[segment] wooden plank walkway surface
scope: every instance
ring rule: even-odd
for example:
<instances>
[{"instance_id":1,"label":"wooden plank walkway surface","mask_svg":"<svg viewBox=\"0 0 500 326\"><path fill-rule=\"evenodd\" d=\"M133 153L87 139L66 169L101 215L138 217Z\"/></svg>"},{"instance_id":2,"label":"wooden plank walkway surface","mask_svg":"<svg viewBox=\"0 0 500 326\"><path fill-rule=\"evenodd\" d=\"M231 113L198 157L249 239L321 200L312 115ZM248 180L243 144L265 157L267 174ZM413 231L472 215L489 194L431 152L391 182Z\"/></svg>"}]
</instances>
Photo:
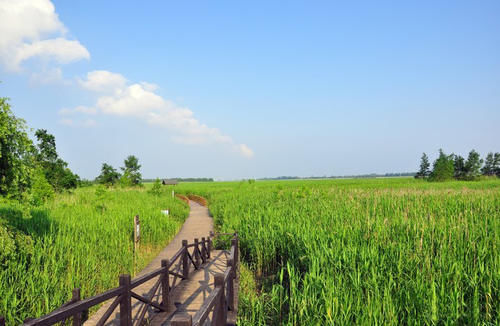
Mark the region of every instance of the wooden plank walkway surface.
<instances>
[{"instance_id":1,"label":"wooden plank walkway surface","mask_svg":"<svg viewBox=\"0 0 500 326\"><path fill-rule=\"evenodd\" d=\"M200 305L203 299L213 286L213 275L218 272L223 272L226 267L226 260L227 252L223 251L212 251L212 258L199 269L195 270L191 268L190 276L188 280L181 281L177 276L170 275L170 286L180 285L173 290L172 294L175 295L171 300L170 309L165 313L159 314L154 308L150 308L145 313L148 320L152 319L155 315L154 321L158 325L165 323L178 307L182 311L186 311L190 312ZM208 208L190 200L190 212L189 216L176 236L162 252L143 270L136 277L144 275L160 268L162 259L171 259L174 255L182 246L182 240L187 240L191 242L193 238L198 238L207 237L213 229L213 220L209 215ZM134 289L136 293L145 297L150 297L152 289L158 280L158 276ZM112 300L106 303L83 324L89 326L96 325L99 320L110 306ZM143 303L133 298L132 301L132 322L135 324L140 318L142 312ZM116 309L108 320L104 325L120 325L119 309ZM175 265L177 270L181 271L181 262Z\"/></svg>"}]
</instances>

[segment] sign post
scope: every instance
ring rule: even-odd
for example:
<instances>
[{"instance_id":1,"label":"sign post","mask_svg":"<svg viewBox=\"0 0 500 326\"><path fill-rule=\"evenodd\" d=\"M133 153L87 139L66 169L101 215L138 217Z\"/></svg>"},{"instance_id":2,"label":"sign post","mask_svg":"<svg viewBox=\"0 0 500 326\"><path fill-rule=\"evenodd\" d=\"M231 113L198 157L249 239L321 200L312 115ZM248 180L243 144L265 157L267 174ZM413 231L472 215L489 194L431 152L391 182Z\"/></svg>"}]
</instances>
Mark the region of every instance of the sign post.
<instances>
[{"instance_id":1,"label":"sign post","mask_svg":"<svg viewBox=\"0 0 500 326\"><path fill-rule=\"evenodd\" d=\"M140 237L140 222L139 215L136 215L134 218L134 250L139 247Z\"/></svg>"}]
</instances>

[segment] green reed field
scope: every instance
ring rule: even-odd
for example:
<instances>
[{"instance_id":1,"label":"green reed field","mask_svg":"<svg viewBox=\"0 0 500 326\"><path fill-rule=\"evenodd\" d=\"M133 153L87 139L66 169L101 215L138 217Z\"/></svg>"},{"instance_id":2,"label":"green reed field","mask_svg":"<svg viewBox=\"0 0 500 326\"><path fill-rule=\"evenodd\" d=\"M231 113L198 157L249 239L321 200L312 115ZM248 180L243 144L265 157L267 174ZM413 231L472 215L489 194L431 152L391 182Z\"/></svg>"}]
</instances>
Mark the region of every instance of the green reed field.
<instances>
[{"instance_id":1,"label":"green reed field","mask_svg":"<svg viewBox=\"0 0 500 326\"><path fill-rule=\"evenodd\" d=\"M451 324L498 325L500 321L500 180L464 182L431 183L419 180L401 178L397 179L300 181L181 184L179 190L187 194L192 193L207 197L217 228L222 232L238 230L241 238L242 268L239 317L241 325L291 325L404 324L417 325Z\"/></svg>"},{"instance_id":2,"label":"green reed field","mask_svg":"<svg viewBox=\"0 0 500 326\"><path fill-rule=\"evenodd\" d=\"M40 208L31 208L7 202L0 203L0 316L5 316L9 325L19 325L26 317L38 317L51 311L70 299L72 288L80 287L84 298L97 294L118 285L118 275L124 273L134 274L147 264L176 234L189 212L188 205L177 199L173 199L167 190L158 196L151 194L145 189L114 189L103 191L104 188L90 187L77 189L73 194L56 195L55 200ZM133 218L137 213L141 217L141 243L140 250L134 260L133 249ZM170 209L170 216L161 215L160 209Z\"/></svg>"}]
</instances>

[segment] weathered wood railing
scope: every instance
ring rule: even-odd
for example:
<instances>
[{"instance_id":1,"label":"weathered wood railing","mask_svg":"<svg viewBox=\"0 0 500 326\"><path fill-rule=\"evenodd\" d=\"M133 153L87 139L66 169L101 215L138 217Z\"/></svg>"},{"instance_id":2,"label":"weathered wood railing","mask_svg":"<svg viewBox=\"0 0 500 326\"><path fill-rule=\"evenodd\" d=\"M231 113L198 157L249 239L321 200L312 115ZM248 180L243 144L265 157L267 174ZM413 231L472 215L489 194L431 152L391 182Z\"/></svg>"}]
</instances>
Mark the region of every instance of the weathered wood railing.
<instances>
[{"instance_id":1,"label":"weathered wood railing","mask_svg":"<svg viewBox=\"0 0 500 326\"><path fill-rule=\"evenodd\" d=\"M238 236L237 233L223 233L215 234L211 233L211 238L222 236L232 235L230 252L227 261L227 267L224 273L219 273L215 275L214 288L205 300L200 308L193 317L188 314L179 314L174 316L170 324L172 326L204 326L211 312L212 313L211 326L222 326L227 324L227 312L235 309L235 301L234 282L237 276L239 260Z\"/></svg>"},{"instance_id":2,"label":"weathered wood railing","mask_svg":"<svg viewBox=\"0 0 500 326\"><path fill-rule=\"evenodd\" d=\"M228 261L228 266L225 273L215 275L215 289L211 293L193 319L192 325L202 325L213 309L212 325L225 325L227 310L234 309L233 303L234 299L233 283L236 275L238 261L238 237L236 233L224 234L215 234L211 232L209 238L196 239L189 245L187 240L182 240L182 246L172 258L161 261L161 268L132 280L129 274L120 275L118 287L92 297L82 300L80 298L80 289L74 289L72 299L56 310L44 316L34 319L29 318L24 321L24 326L47 326L59 323L65 324L71 318L73 326L82 326L82 314L92 307L114 298L110 305L97 323L98 326L103 326L119 305L120 326L142 325L148 308L153 307L161 311L167 311L169 304L169 295L176 286L176 280L189 278L190 265L197 269L210 258L213 247L213 239L219 236L232 235L230 255ZM148 297L142 296L133 291L138 286L158 276L159 277ZM132 297L144 303L135 322L132 318L132 308L131 301ZM182 323L182 316L176 316L172 325L187 325ZM154 302L155 297L161 288L161 302ZM5 320L0 316L0 326L4 326ZM169 275L173 275L174 279L171 286ZM175 262L180 260L175 269Z\"/></svg>"}]
</instances>

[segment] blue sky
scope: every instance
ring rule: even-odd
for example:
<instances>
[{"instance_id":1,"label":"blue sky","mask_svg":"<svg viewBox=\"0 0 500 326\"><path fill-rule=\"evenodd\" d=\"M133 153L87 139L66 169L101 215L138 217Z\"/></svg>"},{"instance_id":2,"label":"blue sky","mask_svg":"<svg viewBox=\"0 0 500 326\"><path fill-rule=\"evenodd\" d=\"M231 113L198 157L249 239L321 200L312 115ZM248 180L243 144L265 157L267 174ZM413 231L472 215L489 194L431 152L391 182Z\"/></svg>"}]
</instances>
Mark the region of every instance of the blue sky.
<instances>
[{"instance_id":1,"label":"blue sky","mask_svg":"<svg viewBox=\"0 0 500 326\"><path fill-rule=\"evenodd\" d=\"M97 177L103 161L118 167L129 153L139 156L144 177L201 176L229 179L285 175L314 176L416 171L423 151L435 158L438 148L464 155L473 147L483 155L490 151L500 151L500 2L423 1L412 3L383 1L336 3L330 1L246 2L96 1L0 0L0 96L9 96L15 115L25 118L31 128L44 128L55 135L59 152L75 172L86 178Z\"/></svg>"}]
</instances>

